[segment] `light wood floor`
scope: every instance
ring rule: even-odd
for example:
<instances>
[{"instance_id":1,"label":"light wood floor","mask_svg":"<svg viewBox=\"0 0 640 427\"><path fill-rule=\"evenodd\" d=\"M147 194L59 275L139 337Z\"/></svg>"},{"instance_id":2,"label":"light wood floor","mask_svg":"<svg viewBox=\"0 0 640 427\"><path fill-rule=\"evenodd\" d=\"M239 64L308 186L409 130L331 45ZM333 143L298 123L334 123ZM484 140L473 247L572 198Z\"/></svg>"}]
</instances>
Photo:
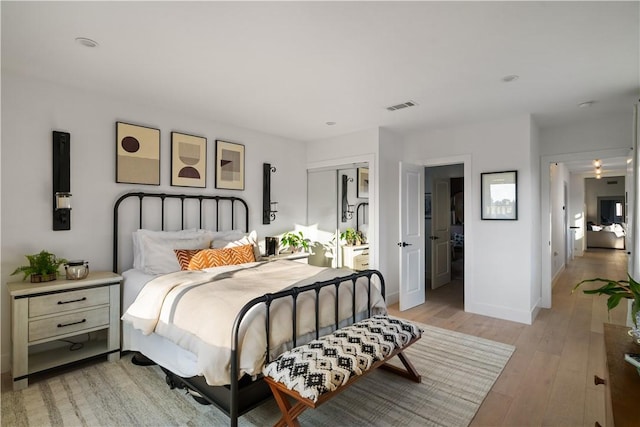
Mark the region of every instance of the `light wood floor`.
<instances>
[{"instance_id":1,"label":"light wood floor","mask_svg":"<svg viewBox=\"0 0 640 427\"><path fill-rule=\"evenodd\" d=\"M624 301L608 315L606 307L606 297L585 295L581 292L571 293L572 287L582 279L599 277L615 279L626 279L627 261L625 250L589 250L583 257L575 258L557 279L553 289L552 309L543 309L531 326L464 312L462 306L463 283L459 281L428 293L426 304L399 313L397 304L389 308L391 314L428 324L514 345L516 350L473 420L472 426L593 426L596 421L605 426L604 388L593 384L594 375L604 376L604 357L603 322L625 325L628 305Z\"/></svg>"}]
</instances>

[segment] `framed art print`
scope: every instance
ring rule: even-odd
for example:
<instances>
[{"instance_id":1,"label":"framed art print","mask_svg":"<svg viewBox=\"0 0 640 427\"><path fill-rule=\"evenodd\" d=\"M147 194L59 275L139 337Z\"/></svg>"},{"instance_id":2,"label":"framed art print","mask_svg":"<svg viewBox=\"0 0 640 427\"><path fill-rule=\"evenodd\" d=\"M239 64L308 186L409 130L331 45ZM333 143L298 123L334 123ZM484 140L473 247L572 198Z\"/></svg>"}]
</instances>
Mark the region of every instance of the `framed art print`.
<instances>
[{"instance_id":1,"label":"framed art print","mask_svg":"<svg viewBox=\"0 0 640 427\"><path fill-rule=\"evenodd\" d=\"M368 198L369 194L369 168L357 168L357 198Z\"/></svg>"},{"instance_id":2,"label":"framed art print","mask_svg":"<svg viewBox=\"0 0 640 427\"><path fill-rule=\"evenodd\" d=\"M425 193L425 219L431 219L432 217L432 193Z\"/></svg>"},{"instance_id":3,"label":"framed art print","mask_svg":"<svg viewBox=\"0 0 640 427\"><path fill-rule=\"evenodd\" d=\"M244 153L245 149L244 145L235 143L227 142L220 140L216 140L215 186L218 189L225 189L244 190Z\"/></svg>"},{"instance_id":4,"label":"framed art print","mask_svg":"<svg viewBox=\"0 0 640 427\"><path fill-rule=\"evenodd\" d=\"M206 187L206 148L207 142L206 138L175 132L171 132L171 186L197 187L202 188Z\"/></svg>"},{"instance_id":5,"label":"framed art print","mask_svg":"<svg viewBox=\"0 0 640 427\"><path fill-rule=\"evenodd\" d=\"M486 220L517 220L517 171L503 171L503 172L481 173L481 219Z\"/></svg>"},{"instance_id":6,"label":"framed art print","mask_svg":"<svg viewBox=\"0 0 640 427\"><path fill-rule=\"evenodd\" d=\"M125 183L155 185L160 185L160 130L152 128L120 122L116 122L116 183Z\"/></svg>"}]
</instances>

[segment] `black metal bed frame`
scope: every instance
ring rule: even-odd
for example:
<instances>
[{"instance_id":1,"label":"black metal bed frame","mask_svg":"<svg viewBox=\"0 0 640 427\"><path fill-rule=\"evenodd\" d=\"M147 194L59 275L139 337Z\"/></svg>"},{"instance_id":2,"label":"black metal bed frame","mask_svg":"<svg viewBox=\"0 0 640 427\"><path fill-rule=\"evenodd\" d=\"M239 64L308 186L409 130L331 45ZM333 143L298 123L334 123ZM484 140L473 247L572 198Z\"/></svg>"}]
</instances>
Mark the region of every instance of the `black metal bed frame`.
<instances>
[{"instance_id":1,"label":"black metal bed frame","mask_svg":"<svg viewBox=\"0 0 640 427\"><path fill-rule=\"evenodd\" d=\"M173 387L178 382L201 395L198 400L213 404L230 417L230 425L234 427L238 426L238 418L271 397L270 390L260 375L256 381L246 376L240 378L240 367L239 332L242 320L253 307L264 304L266 317L265 325L266 341L266 363L270 362L270 314L271 304L278 299L292 298L292 339L293 347L297 346L298 337L297 328L297 302L300 295L311 292L315 294L315 339L319 338L320 331L319 306L320 293L322 289L333 286L335 290L335 323L330 327L337 329L345 319L339 320L340 305L339 290L345 284L352 287L351 318L345 320L349 323L357 322L356 286L362 286L362 279L366 279L367 293L367 317L372 315L372 286L379 286L382 297L385 298L385 282L380 272L376 270L366 270L344 276L263 295L248 302L236 316L231 333L231 347L230 382L229 386L209 386L203 377L182 378L172 373L166 369L162 368L167 375L167 383ZM139 224L141 229L143 215L142 200L146 197L160 198L162 202L162 226L164 230L164 199L181 199L182 207L182 226L184 229L184 200L189 199L198 199L201 205L200 212L200 224L202 224L202 201L213 199L216 203L216 228L219 228L219 201L230 200L233 218L235 202L241 203L246 208L246 218L245 227L248 232L248 208L245 201L236 197L133 192L121 196L116 202L114 208L114 256L113 271L117 273L118 239L118 209L122 201L130 197L138 197L140 202L139 210L140 214ZM378 285L373 283L374 276L379 281Z\"/></svg>"},{"instance_id":2,"label":"black metal bed frame","mask_svg":"<svg viewBox=\"0 0 640 427\"><path fill-rule=\"evenodd\" d=\"M234 228L235 224L235 207L237 203L244 207L245 211L245 221L244 228L247 233L249 230L249 211L247 203L243 199L232 196L220 196L158 193L135 192L129 192L118 198L114 205L113 246L113 272L118 273L118 251L119 229L119 217L118 210L123 201L129 198L133 198L137 197L139 201L139 213L138 228L143 228L143 198L161 199L161 230L165 230L165 201L173 199L179 199L181 204L181 229L185 228L185 200L197 200L199 203L199 227L203 228L203 207L206 201L215 202L216 222L216 231L219 231L220 223L220 203L226 201L230 201L231 219L231 227Z\"/></svg>"},{"instance_id":3,"label":"black metal bed frame","mask_svg":"<svg viewBox=\"0 0 640 427\"><path fill-rule=\"evenodd\" d=\"M356 231L359 231L360 223L360 210L362 207L363 223L364 225L365 221L365 213L367 212L369 203L367 202L362 202L357 205L356 212Z\"/></svg>"}]
</instances>

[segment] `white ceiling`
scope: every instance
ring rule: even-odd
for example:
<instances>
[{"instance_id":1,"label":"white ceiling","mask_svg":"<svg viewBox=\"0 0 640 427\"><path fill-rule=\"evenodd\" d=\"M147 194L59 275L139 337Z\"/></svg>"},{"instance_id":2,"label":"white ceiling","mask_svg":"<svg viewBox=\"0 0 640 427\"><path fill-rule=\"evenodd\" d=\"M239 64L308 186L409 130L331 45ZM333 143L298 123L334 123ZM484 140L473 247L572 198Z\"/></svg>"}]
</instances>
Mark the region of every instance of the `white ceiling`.
<instances>
[{"instance_id":1,"label":"white ceiling","mask_svg":"<svg viewBox=\"0 0 640 427\"><path fill-rule=\"evenodd\" d=\"M639 96L639 2L12 2L2 1L2 70L26 74L141 104L152 104L223 123L232 124L301 141L313 140L380 126L402 133L424 128L450 126L467 122L528 113L543 127L628 111ZM385 107L411 100L419 106L389 113ZM74 42L75 37L87 37L100 43L91 50ZM513 74L521 76L516 82L504 83L501 78ZM577 104L594 99L592 108L577 108Z\"/></svg>"}]
</instances>

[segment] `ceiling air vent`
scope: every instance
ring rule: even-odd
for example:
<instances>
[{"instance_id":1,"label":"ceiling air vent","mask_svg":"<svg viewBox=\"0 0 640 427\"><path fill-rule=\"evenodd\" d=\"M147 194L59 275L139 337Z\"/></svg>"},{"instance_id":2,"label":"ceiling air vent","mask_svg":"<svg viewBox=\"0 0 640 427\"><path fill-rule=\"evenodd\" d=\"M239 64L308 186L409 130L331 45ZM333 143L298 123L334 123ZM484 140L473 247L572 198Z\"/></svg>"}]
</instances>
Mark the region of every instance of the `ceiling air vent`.
<instances>
[{"instance_id":1,"label":"ceiling air vent","mask_svg":"<svg viewBox=\"0 0 640 427\"><path fill-rule=\"evenodd\" d=\"M419 105L413 101L406 101L406 102L399 104L387 107L385 108L389 111L393 111L410 107L413 107Z\"/></svg>"}]
</instances>

